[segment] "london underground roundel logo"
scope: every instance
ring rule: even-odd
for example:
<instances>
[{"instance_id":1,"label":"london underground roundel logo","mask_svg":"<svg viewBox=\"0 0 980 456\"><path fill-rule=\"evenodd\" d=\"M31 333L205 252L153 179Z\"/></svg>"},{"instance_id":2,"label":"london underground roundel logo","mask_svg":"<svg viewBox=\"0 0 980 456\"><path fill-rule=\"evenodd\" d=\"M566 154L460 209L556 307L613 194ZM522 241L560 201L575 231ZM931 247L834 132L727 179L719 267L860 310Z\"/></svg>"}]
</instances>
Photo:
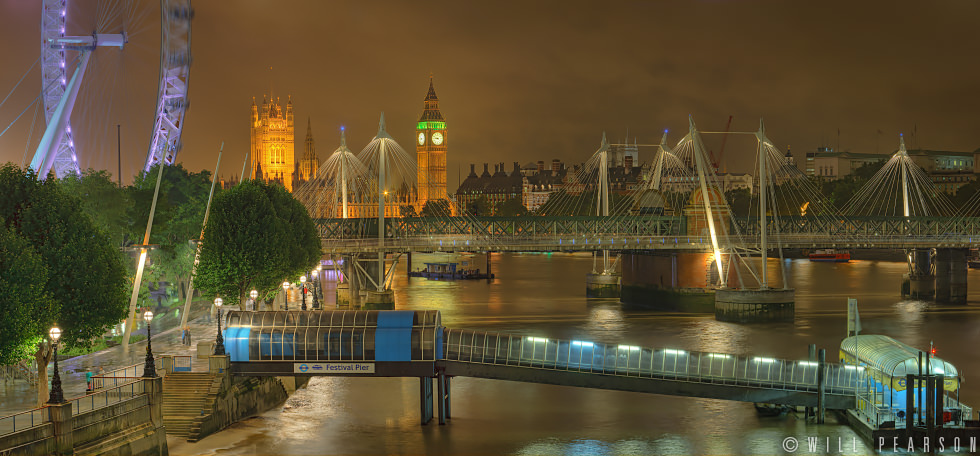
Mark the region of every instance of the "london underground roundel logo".
<instances>
[{"instance_id":1,"label":"london underground roundel logo","mask_svg":"<svg viewBox=\"0 0 980 456\"><path fill-rule=\"evenodd\" d=\"M309 366L306 364L304 363L299 365L299 370L304 373L308 371L309 370Z\"/></svg>"}]
</instances>

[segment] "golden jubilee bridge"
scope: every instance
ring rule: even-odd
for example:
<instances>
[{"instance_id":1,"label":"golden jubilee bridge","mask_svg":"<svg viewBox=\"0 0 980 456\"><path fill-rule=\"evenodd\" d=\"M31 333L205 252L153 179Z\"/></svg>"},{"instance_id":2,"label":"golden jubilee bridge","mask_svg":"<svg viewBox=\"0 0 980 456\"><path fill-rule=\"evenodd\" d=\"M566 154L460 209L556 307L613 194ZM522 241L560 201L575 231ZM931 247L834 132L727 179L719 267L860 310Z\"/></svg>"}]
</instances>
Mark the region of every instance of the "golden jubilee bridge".
<instances>
[{"instance_id":1,"label":"golden jubilee bridge","mask_svg":"<svg viewBox=\"0 0 980 456\"><path fill-rule=\"evenodd\" d=\"M593 216L453 217L409 217L384 219L384 241L378 238L379 219L342 218L316 219L315 223L320 235L324 252L336 254L420 252L550 251L565 252L617 250L663 250L712 251L712 241L708 233L691 233L687 216L637 216L611 217ZM830 248L860 249L975 248L980 242L980 217L822 216L785 216L767 222L768 247L815 249ZM725 233L716 237L720 247L758 249L763 242L758 217L729 218Z\"/></svg>"}]
</instances>

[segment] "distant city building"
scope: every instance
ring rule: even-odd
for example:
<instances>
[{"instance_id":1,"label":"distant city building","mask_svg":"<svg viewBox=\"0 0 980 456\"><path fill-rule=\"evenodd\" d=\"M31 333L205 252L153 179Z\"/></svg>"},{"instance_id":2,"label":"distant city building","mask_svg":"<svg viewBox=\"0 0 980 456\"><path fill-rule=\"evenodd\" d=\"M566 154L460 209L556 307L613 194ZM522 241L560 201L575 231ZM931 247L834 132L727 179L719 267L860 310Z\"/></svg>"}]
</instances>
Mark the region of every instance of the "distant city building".
<instances>
[{"instance_id":1,"label":"distant city building","mask_svg":"<svg viewBox=\"0 0 980 456\"><path fill-rule=\"evenodd\" d=\"M975 152L963 152L917 149L911 149L906 152L914 163L922 169L938 189L947 193L954 193L961 187L976 179L976 165ZM841 179L851 174L857 169L865 165L882 161L888 160L897 150L889 154L867 154L847 152L822 152L814 155L814 166L817 177L829 180Z\"/></svg>"},{"instance_id":2,"label":"distant city building","mask_svg":"<svg viewBox=\"0 0 980 456\"><path fill-rule=\"evenodd\" d=\"M254 98L251 107L251 147L250 152L251 178L279 182L291 193L293 187L293 181L295 156L294 149L294 119L291 99L288 99L284 110L277 99L266 100L264 96L261 107L256 106Z\"/></svg>"},{"instance_id":3,"label":"distant city building","mask_svg":"<svg viewBox=\"0 0 980 456\"><path fill-rule=\"evenodd\" d=\"M827 180L834 180L839 179L851 174L857 169L863 166L888 159L890 155L846 152L833 152L832 149L821 148L813 157L813 161L815 176ZM830 150L827 152L820 152L821 149Z\"/></svg>"},{"instance_id":4,"label":"distant city building","mask_svg":"<svg viewBox=\"0 0 980 456\"><path fill-rule=\"evenodd\" d=\"M817 176L816 170L815 161L816 156L819 154L833 153L835 151L831 148L825 147L819 147L814 151L810 151L806 152L805 171L806 176Z\"/></svg>"},{"instance_id":5,"label":"distant city building","mask_svg":"<svg viewBox=\"0 0 980 456\"><path fill-rule=\"evenodd\" d=\"M938 190L954 195L958 189L972 181L976 180L974 152L962 152L913 149L907 152L912 161L923 169L930 178Z\"/></svg>"},{"instance_id":6,"label":"distant city building","mask_svg":"<svg viewBox=\"0 0 980 456\"><path fill-rule=\"evenodd\" d=\"M748 173L717 173L715 182L711 185L720 188L722 192L726 192L743 189L747 190L751 193L755 193L755 179L753 175ZM688 193L700 188L700 186L697 176L662 176L662 188L664 192L679 193Z\"/></svg>"}]
</instances>

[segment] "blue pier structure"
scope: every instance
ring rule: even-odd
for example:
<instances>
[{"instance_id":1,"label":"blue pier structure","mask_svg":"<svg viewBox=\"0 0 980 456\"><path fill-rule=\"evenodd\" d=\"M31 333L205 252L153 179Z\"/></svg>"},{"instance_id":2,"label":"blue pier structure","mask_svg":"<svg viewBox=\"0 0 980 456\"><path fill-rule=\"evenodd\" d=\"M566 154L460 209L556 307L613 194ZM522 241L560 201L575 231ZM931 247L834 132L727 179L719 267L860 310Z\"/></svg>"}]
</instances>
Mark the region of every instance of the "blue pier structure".
<instances>
[{"instance_id":1,"label":"blue pier structure","mask_svg":"<svg viewBox=\"0 0 980 456\"><path fill-rule=\"evenodd\" d=\"M730 400L827 410L853 411L860 416L874 416L876 427L906 406L900 395L888 389L907 369L895 369L885 361L892 358L906 363L910 347L885 355L886 336L847 338L841 346L842 364L816 360L790 360L739 354L698 352L676 349L559 339L442 327L439 311L338 310L334 311L229 311L223 337L235 376L282 376L419 377L422 423L432 420L434 400L442 423L449 417L450 382L453 377L480 378ZM934 358L931 369L943 371L947 392L959 386L955 366ZM949 398L943 404L949 408L961 405ZM969 419L969 408L961 407L962 420ZM880 374L890 368L888 378Z\"/></svg>"}]
</instances>

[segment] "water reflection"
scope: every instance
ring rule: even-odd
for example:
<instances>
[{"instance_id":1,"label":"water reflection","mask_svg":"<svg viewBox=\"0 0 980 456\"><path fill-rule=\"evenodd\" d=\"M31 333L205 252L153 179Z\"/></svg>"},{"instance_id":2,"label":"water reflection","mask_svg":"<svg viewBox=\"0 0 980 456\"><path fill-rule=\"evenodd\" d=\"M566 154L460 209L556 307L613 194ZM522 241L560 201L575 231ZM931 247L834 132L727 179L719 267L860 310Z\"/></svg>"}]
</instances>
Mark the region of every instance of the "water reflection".
<instances>
[{"instance_id":1,"label":"water reflection","mask_svg":"<svg viewBox=\"0 0 980 456\"><path fill-rule=\"evenodd\" d=\"M201 453L240 454L382 454L399 453L524 454L785 454L780 443L787 437L820 439L819 453L836 453L839 438L845 454L855 454L850 445L855 435L847 425L815 425L795 417L759 418L751 404L457 377L452 382L452 418L447 426L419 426L419 379L318 378L292 396L282 408L244 422L175 454ZM440 282L405 278L403 261L394 284L397 309L440 309L446 326L548 337L725 353L753 354L803 360L810 342L824 348L832 361L846 330L846 299L858 298L865 333L886 334L918 348L927 348L932 339L944 357L968 376L980 371L980 361L973 352L980 343L980 311L974 306L946 306L899 298L904 263L858 261L846 264L811 263L806 260L784 260L789 281L796 290L796 319L792 323L745 325L716 322L711 314L684 314L625 309L613 300L586 300L584 277L592 268L591 255L495 255L491 258L497 278L489 284L484 281ZM980 294L980 271L971 270L968 277L971 301ZM969 405L980 404L980 390L964 389L960 398ZM484 267L484 255L456 255L454 260ZM858 438L856 454L871 452ZM768 264L773 277L779 278L777 263ZM412 261L419 265L425 256L416 254Z\"/></svg>"}]
</instances>

